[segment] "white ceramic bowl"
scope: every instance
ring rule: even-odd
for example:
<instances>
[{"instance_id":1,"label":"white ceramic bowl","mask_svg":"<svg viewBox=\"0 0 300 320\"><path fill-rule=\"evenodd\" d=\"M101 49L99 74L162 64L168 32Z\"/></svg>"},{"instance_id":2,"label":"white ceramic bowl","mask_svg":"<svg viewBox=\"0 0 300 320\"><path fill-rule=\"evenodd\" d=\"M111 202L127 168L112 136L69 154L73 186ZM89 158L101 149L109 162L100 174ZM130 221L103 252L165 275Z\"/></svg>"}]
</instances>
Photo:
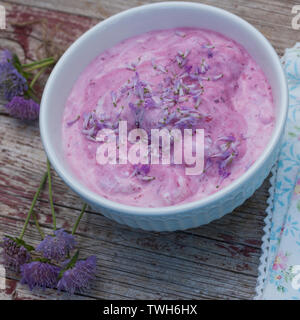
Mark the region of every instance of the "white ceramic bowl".
<instances>
[{"instance_id":1,"label":"white ceramic bowl","mask_svg":"<svg viewBox=\"0 0 300 320\"><path fill-rule=\"evenodd\" d=\"M171 231L196 227L217 219L230 212L249 198L262 183L267 176L276 159L278 152L286 118L288 99L286 80L278 57L274 49L260 32L241 18L226 11L210 6L200 4L184 2L163 2L134 8L115 15L98 24L81 36L63 55L52 72L45 88L41 104L40 127L43 144L50 161L54 168L67 185L77 193L80 197L94 208L106 216L116 221L133 227L157 231ZM186 204L159 208L147 208L128 206L108 200L92 192L77 179L68 166L64 158L61 140L61 127L63 111L67 97L79 75L92 60L106 49L111 47L123 40L132 36L153 30L172 28L177 27L197 27L209 29L219 32L235 40L245 48L262 68L268 79L272 88L276 110L276 126L268 145L260 157L245 174L225 188L204 199Z\"/></svg>"}]
</instances>

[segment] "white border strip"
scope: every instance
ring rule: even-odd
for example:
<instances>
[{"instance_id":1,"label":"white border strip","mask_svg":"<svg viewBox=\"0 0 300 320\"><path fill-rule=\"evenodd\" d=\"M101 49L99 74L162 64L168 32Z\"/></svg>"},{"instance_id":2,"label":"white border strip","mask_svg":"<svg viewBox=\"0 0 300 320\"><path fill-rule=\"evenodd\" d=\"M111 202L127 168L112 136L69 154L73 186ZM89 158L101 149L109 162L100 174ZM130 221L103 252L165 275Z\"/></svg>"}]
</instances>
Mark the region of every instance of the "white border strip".
<instances>
[{"instance_id":1,"label":"white border strip","mask_svg":"<svg viewBox=\"0 0 300 320\"><path fill-rule=\"evenodd\" d=\"M262 244L261 248L262 252L260 259L260 264L258 270L259 273L255 290L257 294L254 296L254 300L261 300L263 295L264 288L268 273L268 267L270 262L269 260L270 238L271 226L273 214L274 200L275 185L277 174L278 167L276 162L271 171L272 175L269 181L271 185L269 189L269 196L267 202L268 206L266 210L267 215L264 220L265 224L264 231L264 235L262 238Z\"/></svg>"}]
</instances>

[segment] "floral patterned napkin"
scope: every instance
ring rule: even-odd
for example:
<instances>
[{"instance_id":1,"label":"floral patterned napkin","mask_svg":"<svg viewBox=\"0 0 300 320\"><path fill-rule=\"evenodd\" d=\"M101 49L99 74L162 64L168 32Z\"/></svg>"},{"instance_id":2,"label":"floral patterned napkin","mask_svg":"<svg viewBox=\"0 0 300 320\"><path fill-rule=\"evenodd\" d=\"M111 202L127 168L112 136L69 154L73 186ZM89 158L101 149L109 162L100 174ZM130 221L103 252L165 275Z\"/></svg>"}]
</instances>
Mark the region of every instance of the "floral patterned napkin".
<instances>
[{"instance_id":1,"label":"floral patterned napkin","mask_svg":"<svg viewBox=\"0 0 300 320\"><path fill-rule=\"evenodd\" d=\"M256 290L257 294L255 299L295 299L300 300L300 43L297 43L293 48L287 49L282 59L282 63L287 77L289 88L289 96L290 102L287 123L281 151L279 157L277 167L273 169L273 176L271 182L272 186L270 190L269 206L267 210L268 214L266 220L265 235L263 238L263 252L259 269L260 274Z\"/></svg>"}]
</instances>

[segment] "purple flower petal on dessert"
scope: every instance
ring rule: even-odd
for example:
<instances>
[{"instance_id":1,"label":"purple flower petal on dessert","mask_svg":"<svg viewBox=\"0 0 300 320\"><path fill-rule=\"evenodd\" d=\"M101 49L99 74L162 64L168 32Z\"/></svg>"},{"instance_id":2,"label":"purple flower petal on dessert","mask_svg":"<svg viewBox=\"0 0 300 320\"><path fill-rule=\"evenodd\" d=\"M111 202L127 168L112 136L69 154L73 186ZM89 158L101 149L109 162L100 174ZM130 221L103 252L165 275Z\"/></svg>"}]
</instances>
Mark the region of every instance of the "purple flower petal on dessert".
<instances>
[{"instance_id":1,"label":"purple flower petal on dessert","mask_svg":"<svg viewBox=\"0 0 300 320\"><path fill-rule=\"evenodd\" d=\"M201 63L200 70L200 74L204 74L208 71L209 67L204 58Z\"/></svg>"},{"instance_id":2,"label":"purple flower petal on dessert","mask_svg":"<svg viewBox=\"0 0 300 320\"><path fill-rule=\"evenodd\" d=\"M114 123L104 114L97 115L95 111L93 111L83 115L83 128L82 132L86 137L88 139L92 141L95 141L95 139L99 131L104 128L108 128L113 129L114 127Z\"/></svg>"},{"instance_id":3,"label":"purple flower petal on dessert","mask_svg":"<svg viewBox=\"0 0 300 320\"><path fill-rule=\"evenodd\" d=\"M164 66L160 65L159 66L158 64L157 69L163 73L167 73L168 71Z\"/></svg>"},{"instance_id":4,"label":"purple flower petal on dessert","mask_svg":"<svg viewBox=\"0 0 300 320\"><path fill-rule=\"evenodd\" d=\"M229 169L234 159L236 158L237 154L233 152L231 152L228 157L222 159L224 160L220 161L219 162L219 174L223 179L227 178L230 174L231 173Z\"/></svg>"},{"instance_id":5,"label":"purple flower petal on dessert","mask_svg":"<svg viewBox=\"0 0 300 320\"><path fill-rule=\"evenodd\" d=\"M222 184L220 183L229 176L230 176L231 173L226 166L224 166L222 162L219 164L219 168L218 172L221 178L218 184L218 185Z\"/></svg>"},{"instance_id":6,"label":"purple flower petal on dessert","mask_svg":"<svg viewBox=\"0 0 300 320\"><path fill-rule=\"evenodd\" d=\"M193 67L192 65L185 65L184 70L185 72L189 74L191 71Z\"/></svg>"},{"instance_id":7,"label":"purple flower petal on dessert","mask_svg":"<svg viewBox=\"0 0 300 320\"><path fill-rule=\"evenodd\" d=\"M67 122L67 126L71 126L77 122L80 118L80 115L78 115L75 119Z\"/></svg>"},{"instance_id":8,"label":"purple flower petal on dessert","mask_svg":"<svg viewBox=\"0 0 300 320\"><path fill-rule=\"evenodd\" d=\"M135 124L137 128L140 128L141 126L142 121L143 123L144 111L145 111L144 107L138 106L135 104L131 102L129 104L129 108L130 108L135 118Z\"/></svg>"},{"instance_id":9,"label":"purple flower petal on dessert","mask_svg":"<svg viewBox=\"0 0 300 320\"><path fill-rule=\"evenodd\" d=\"M211 49L216 48L211 44L206 44L202 45L202 48Z\"/></svg>"},{"instance_id":10,"label":"purple flower petal on dessert","mask_svg":"<svg viewBox=\"0 0 300 320\"><path fill-rule=\"evenodd\" d=\"M234 136L228 136L226 137L222 137L217 140L222 140L226 142L224 145L221 145L221 150L224 150L218 155L215 156L219 158L218 162L219 174L221 178L221 180L219 184L232 173L230 171L230 167L232 164L234 159L236 159L239 153L238 152L237 147L236 140Z\"/></svg>"},{"instance_id":11,"label":"purple flower petal on dessert","mask_svg":"<svg viewBox=\"0 0 300 320\"><path fill-rule=\"evenodd\" d=\"M126 69L136 72L136 69L141 60L140 61L140 57L137 62L133 62L125 68L128 68Z\"/></svg>"},{"instance_id":12,"label":"purple flower petal on dessert","mask_svg":"<svg viewBox=\"0 0 300 320\"><path fill-rule=\"evenodd\" d=\"M194 96L193 98L195 102L195 108L198 108L201 102L201 97L199 94L198 96Z\"/></svg>"},{"instance_id":13,"label":"purple flower petal on dessert","mask_svg":"<svg viewBox=\"0 0 300 320\"><path fill-rule=\"evenodd\" d=\"M153 176L149 176L148 174L150 171L150 165L148 164L139 164L137 165L133 165L134 170L132 176L135 176L142 181L148 182L153 180L156 178Z\"/></svg>"},{"instance_id":14,"label":"purple flower petal on dessert","mask_svg":"<svg viewBox=\"0 0 300 320\"><path fill-rule=\"evenodd\" d=\"M208 50L207 55L208 58L212 58L213 57L213 53L212 50Z\"/></svg>"},{"instance_id":15,"label":"purple flower petal on dessert","mask_svg":"<svg viewBox=\"0 0 300 320\"><path fill-rule=\"evenodd\" d=\"M134 167L135 174L144 176L148 174L150 171L150 165L148 164L140 164L136 165L133 165L133 169Z\"/></svg>"},{"instance_id":16,"label":"purple flower petal on dessert","mask_svg":"<svg viewBox=\"0 0 300 320\"><path fill-rule=\"evenodd\" d=\"M157 106L155 101L151 98L146 98L148 99L145 99L144 107L147 109L148 108L155 108Z\"/></svg>"},{"instance_id":17,"label":"purple flower petal on dessert","mask_svg":"<svg viewBox=\"0 0 300 320\"><path fill-rule=\"evenodd\" d=\"M177 119L177 115L175 111L170 113L168 112L166 113L164 117L160 122L163 126L170 124L176 119Z\"/></svg>"},{"instance_id":18,"label":"purple flower petal on dessert","mask_svg":"<svg viewBox=\"0 0 300 320\"><path fill-rule=\"evenodd\" d=\"M117 96L116 92L112 91L111 94L111 95L112 102L115 108L117 105Z\"/></svg>"},{"instance_id":19,"label":"purple flower petal on dessert","mask_svg":"<svg viewBox=\"0 0 300 320\"><path fill-rule=\"evenodd\" d=\"M183 53L182 51L178 51L177 54L175 58L179 67L182 68L185 66L188 60L187 57L191 51L187 50Z\"/></svg>"},{"instance_id":20,"label":"purple flower petal on dessert","mask_svg":"<svg viewBox=\"0 0 300 320\"><path fill-rule=\"evenodd\" d=\"M183 129L188 128L192 128L197 125L197 119L191 116L190 117L186 117L176 122L175 123L174 127L177 128Z\"/></svg>"},{"instance_id":21,"label":"purple flower petal on dessert","mask_svg":"<svg viewBox=\"0 0 300 320\"><path fill-rule=\"evenodd\" d=\"M127 69L132 71L136 71L136 64L132 63L126 67Z\"/></svg>"},{"instance_id":22,"label":"purple flower petal on dessert","mask_svg":"<svg viewBox=\"0 0 300 320\"><path fill-rule=\"evenodd\" d=\"M83 129L85 130L87 129L89 125L89 121L91 117L91 113L85 113L83 116Z\"/></svg>"},{"instance_id":23,"label":"purple flower petal on dessert","mask_svg":"<svg viewBox=\"0 0 300 320\"><path fill-rule=\"evenodd\" d=\"M215 81L221 79L223 76L222 72L221 74L219 74L213 77L212 79Z\"/></svg>"},{"instance_id":24,"label":"purple flower petal on dessert","mask_svg":"<svg viewBox=\"0 0 300 320\"><path fill-rule=\"evenodd\" d=\"M224 136L217 139L217 141L222 141L231 142L235 142L236 140L236 138L232 135L227 135L229 136Z\"/></svg>"},{"instance_id":25,"label":"purple flower petal on dessert","mask_svg":"<svg viewBox=\"0 0 300 320\"><path fill-rule=\"evenodd\" d=\"M138 112L138 108L134 103L130 102L128 105L132 112L135 114Z\"/></svg>"}]
</instances>

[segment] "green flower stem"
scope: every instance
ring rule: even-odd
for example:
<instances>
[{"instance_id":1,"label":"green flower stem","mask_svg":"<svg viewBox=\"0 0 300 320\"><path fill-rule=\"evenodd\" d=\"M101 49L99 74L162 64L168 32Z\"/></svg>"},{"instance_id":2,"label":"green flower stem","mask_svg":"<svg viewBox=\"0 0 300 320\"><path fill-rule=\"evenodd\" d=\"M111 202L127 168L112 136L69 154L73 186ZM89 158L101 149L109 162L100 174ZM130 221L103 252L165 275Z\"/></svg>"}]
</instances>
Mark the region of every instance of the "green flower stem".
<instances>
[{"instance_id":1,"label":"green flower stem","mask_svg":"<svg viewBox=\"0 0 300 320\"><path fill-rule=\"evenodd\" d=\"M53 199L52 194L52 189L51 172L50 163L48 159L47 160L47 164L48 180L48 184L49 198L51 210L53 222L53 226L54 232L56 229L56 217L54 209Z\"/></svg>"},{"instance_id":2,"label":"green flower stem","mask_svg":"<svg viewBox=\"0 0 300 320\"><path fill-rule=\"evenodd\" d=\"M55 63L55 62L54 58L53 60L42 62L44 63L40 63L30 67L26 67L22 68L24 69L24 71L28 72L41 68L49 66Z\"/></svg>"},{"instance_id":3,"label":"green flower stem","mask_svg":"<svg viewBox=\"0 0 300 320\"><path fill-rule=\"evenodd\" d=\"M74 235L76 231L80 221L86 209L87 205L85 202L80 213L79 217L77 219L72 231L72 235Z\"/></svg>"},{"instance_id":4,"label":"green flower stem","mask_svg":"<svg viewBox=\"0 0 300 320\"><path fill-rule=\"evenodd\" d=\"M23 237L29 222L31 216L35 205L38 197L40 193L40 192L44 185L47 179L48 173L46 172L43 177L41 181L38 189L36 192L31 205L30 209L28 213L22 230L20 234L19 239L21 239L21 241Z\"/></svg>"},{"instance_id":5,"label":"green flower stem","mask_svg":"<svg viewBox=\"0 0 300 320\"><path fill-rule=\"evenodd\" d=\"M46 62L54 61L54 58L50 57L48 58L46 58L41 60L26 64L22 64L22 66L21 64L22 68L26 68L34 66L39 65Z\"/></svg>"},{"instance_id":6,"label":"green flower stem","mask_svg":"<svg viewBox=\"0 0 300 320\"><path fill-rule=\"evenodd\" d=\"M31 89L32 89L35 83L41 75L46 69L46 67L43 67L43 68L39 70L40 71L36 73L29 86Z\"/></svg>"},{"instance_id":7,"label":"green flower stem","mask_svg":"<svg viewBox=\"0 0 300 320\"><path fill-rule=\"evenodd\" d=\"M36 227L38 231L39 232L42 239L43 240L45 236L41 228L40 227L36 214L34 213L33 215Z\"/></svg>"},{"instance_id":8,"label":"green flower stem","mask_svg":"<svg viewBox=\"0 0 300 320\"><path fill-rule=\"evenodd\" d=\"M25 96L26 96L32 99L36 102L39 103L39 100L35 94L32 88L28 87L30 88L25 92Z\"/></svg>"}]
</instances>

